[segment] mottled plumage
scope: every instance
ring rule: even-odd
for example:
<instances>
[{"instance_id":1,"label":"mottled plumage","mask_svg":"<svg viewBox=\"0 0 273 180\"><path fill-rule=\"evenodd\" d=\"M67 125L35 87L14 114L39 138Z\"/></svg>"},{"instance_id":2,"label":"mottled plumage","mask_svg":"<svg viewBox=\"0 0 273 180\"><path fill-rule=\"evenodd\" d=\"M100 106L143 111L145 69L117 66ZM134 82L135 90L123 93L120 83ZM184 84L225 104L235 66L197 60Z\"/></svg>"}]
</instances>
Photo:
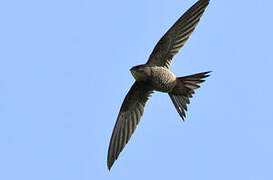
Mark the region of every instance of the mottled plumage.
<instances>
[{"instance_id":1,"label":"mottled plumage","mask_svg":"<svg viewBox=\"0 0 273 180\"><path fill-rule=\"evenodd\" d=\"M181 77L177 77L168 69L173 57L185 43L195 28L210 0L199 0L188 10L183 14L158 42L152 52L146 64L138 65L130 69L132 74L136 80L127 94L123 102L114 127L111 138L108 151L107 164L109 170L132 135L143 113L145 105L150 95L155 91L159 91L168 93L177 111L184 121L185 115L185 111L187 110L187 106L190 102L189 99L194 94L194 90L200 87L198 84L204 81L203 79L209 76L207 72Z\"/></svg>"}]
</instances>

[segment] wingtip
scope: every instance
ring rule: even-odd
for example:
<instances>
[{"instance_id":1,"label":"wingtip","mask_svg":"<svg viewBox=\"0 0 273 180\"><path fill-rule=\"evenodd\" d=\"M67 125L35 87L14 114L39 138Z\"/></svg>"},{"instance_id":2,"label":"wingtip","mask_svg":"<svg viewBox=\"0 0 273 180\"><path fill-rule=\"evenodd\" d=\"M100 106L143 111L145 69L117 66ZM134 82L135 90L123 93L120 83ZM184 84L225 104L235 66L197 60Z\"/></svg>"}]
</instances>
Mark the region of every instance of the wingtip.
<instances>
[{"instance_id":1,"label":"wingtip","mask_svg":"<svg viewBox=\"0 0 273 180\"><path fill-rule=\"evenodd\" d=\"M112 167L112 165L113 165L115 160L111 158L110 159L110 155L108 151L107 162L107 169L110 171Z\"/></svg>"},{"instance_id":2,"label":"wingtip","mask_svg":"<svg viewBox=\"0 0 273 180\"><path fill-rule=\"evenodd\" d=\"M111 163L107 163L107 168L109 172L110 172L112 165Z\"/></svg>"},{"instance_id":3,"label":"wingtip","mask_svg":"<svg viewBox=\"0 0 273 180\"><path fill-rule=\"evenodd\" d=\"M209 77L213 71L207 71L206 73L207 77Z\"/></svg>"},{"instance_id":4,"label":"wingtip","mask_svg":"<svg viewBox=\"0 0 273 180\"><path fill-rule=\"evenodd\" d=\"M179 114L182 119L183 122L185 122L186 115L184 111L182 109L181 112Z\"/></svg>"}]
</instances>

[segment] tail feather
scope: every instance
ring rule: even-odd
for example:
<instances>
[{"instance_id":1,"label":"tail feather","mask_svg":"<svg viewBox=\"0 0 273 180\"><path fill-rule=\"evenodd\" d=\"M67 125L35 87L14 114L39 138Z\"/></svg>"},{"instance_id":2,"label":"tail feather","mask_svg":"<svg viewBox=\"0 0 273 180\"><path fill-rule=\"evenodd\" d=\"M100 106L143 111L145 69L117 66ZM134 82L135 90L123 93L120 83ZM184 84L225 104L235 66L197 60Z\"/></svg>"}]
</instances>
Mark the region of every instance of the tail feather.
<instances>
[{"instance_id":1,"label":"tail feather","mask_svg":"<svg viewBox=\"0 0 273 180\"><path fill-rule=\"evenodd\" d=\"M181 77L179 77L176 79L177 83L173 90L169 94L170 97L177 111L183 120L186 116L185 111L187 111L187 104L191 103L190 102L189 97L190 99L195 92L193 91L201 86L197 85L205 81L204 78L208 77L211 71L207 71L209 72L204 72L187 76Z\"/></svg>"}]
</instances>

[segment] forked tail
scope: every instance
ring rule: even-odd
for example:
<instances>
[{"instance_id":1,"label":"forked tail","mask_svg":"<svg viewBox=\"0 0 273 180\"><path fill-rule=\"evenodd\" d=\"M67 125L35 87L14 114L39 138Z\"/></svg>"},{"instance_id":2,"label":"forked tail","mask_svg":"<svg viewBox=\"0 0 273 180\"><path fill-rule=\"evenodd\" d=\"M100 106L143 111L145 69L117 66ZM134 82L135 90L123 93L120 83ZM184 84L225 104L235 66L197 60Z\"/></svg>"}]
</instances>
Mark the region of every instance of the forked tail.
<instances>
[{"instance_id":1,"label":"forked tail","mask_svg":"<svg viewBox=\"0 0 273 180\"><path fill-rule=\"evenodd\" d=\"M195 92L193 91L201 86L197 85L205 81L204 78L208 77L211 71L207 71L209 72L204 72L187 76L181 77L177 77L176 81L176 85L172 91L172 92L169 93L169 95L177 111L183 120L186 116L185 111L187 111L187 104L190 104L189 97L190 99Z\"/></svg>"}]
</instances>

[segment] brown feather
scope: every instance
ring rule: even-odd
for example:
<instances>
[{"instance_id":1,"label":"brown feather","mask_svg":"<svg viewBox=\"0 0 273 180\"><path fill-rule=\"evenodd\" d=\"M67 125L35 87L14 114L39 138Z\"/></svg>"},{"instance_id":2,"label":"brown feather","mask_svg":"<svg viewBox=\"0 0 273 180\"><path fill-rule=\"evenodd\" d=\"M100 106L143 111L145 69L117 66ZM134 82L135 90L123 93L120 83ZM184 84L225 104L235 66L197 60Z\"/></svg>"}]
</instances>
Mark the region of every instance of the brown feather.
<instances>
[{"instance_id":1,"label":"brown feather","mask_svg":"<svg viewBox=\"0 0 273 180\"><path fill-rule=\"evenodd\" d=\"M157 66L163 66L168 68L172 59L175 54L177 54L180 49L185 43L188 39L191 34L194 30L200 19L205 9L209 3L209 0L199 0L176 21L175 23L165 34L158 42L152 52L146 64Z\"/></svg>"},{"instance_id":2,"label":"brown feather","mask_svg":"<svg viewBox=\"0 0 273 180\"><path fill-rule=\"evenodd\" d=\"M109 171L112 166L114 162L118 157L120 153L129 140L135 129L143 113L144 109L144 107L149 97L152 93L153 92L151 88L144 83L136 82L135 82L127 94L124 100L122 105L114 128L112 134L108 150L107 164Z\"/></svg>"}]
</instances>

